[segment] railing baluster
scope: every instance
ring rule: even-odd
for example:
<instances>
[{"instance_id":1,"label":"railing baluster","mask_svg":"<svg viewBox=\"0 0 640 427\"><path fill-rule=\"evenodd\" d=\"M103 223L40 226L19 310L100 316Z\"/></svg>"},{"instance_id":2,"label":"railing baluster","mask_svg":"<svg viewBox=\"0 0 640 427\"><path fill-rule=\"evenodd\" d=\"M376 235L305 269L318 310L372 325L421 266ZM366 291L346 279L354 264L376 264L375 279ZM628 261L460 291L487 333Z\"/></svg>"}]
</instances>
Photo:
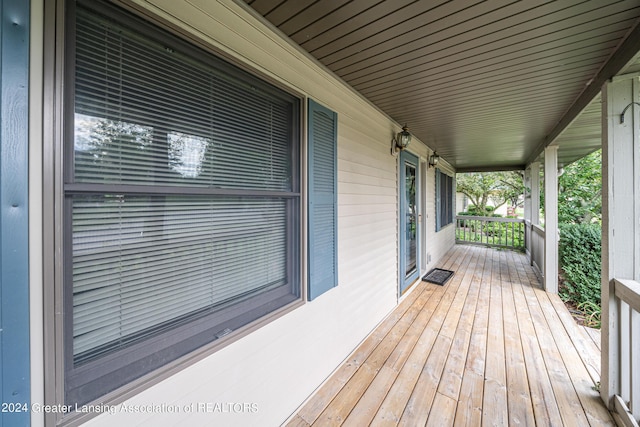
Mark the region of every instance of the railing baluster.
<instances>
[{"instance_id":1,"label":"railing baluster","mask_svg":"<svg viewBox=\"0 0 640 427\"><path fill-rule=\"evenodd\" d=\"M473 220L471 220L472 227L471 225L471 230L473 234L473 240L471 241L477 241L477 221Z\"/></svg>"},{"instance_id":2,"label":"railing baluster","mask_svg":"<svg viewBox=\"0 0 640 427\"><path fill-rule=\"evenodd\" d=\"M487 245L488 243L488 236L484 232L486 225L486 221L482 220L481 223L481 235L480 233L481 239L481 243L482 241L482 240L483 234L486 240Z\"/></svg>"},{"instance_id":3,"label":"railing baluster","mask_svg":"<svg viewBox=\"0 0 640 427\"><path fill-rule=\"evenodd\" d=\"M517 226L516 222L511 224L511 228L512 236L511 234L512 242L512 246L515 247L516 247L515 234L515 230Z\"/></svg>"},{"instance_id":4,"label":"railing baluster","mask_svg":"<svg viewBox=\"0 0 640 427\"><path fill-rule=\"evenodd\" d=\"M638 311L631 309L631 315L629 331L630 346L630 352L629 357L631 365L630 368L630 410L636 420L640 420L640 314Z\"/></svg>"},{"instance_id":5,"label":"railing baluster","mask_svg":"<svg viewBox=\"0 0 640 427\"><path fill-rule=\"evenodd\" d=\"M464 240L466 241L467 240L467 236L468 234L470 239L470 231L467 219L463 220L464 226L464 236L465 236Z\"/></svg>"},{"instance_id":6,"label":"railing baluster","mask_svg":"<svg viewBox=\"0 0 640 427\"><path fill-rule=\"evenodd\" d=\"M496 231L495 232L496 227L496 223L494 222L490 222L490 223L492 226L492 244L495 245Z\"/></svg>"},{"instance_id":7,"label":"railing baluster","mask_svg":"<svg viewBox=\"0 0 640 427\"><path fill-rule=\"evenodd\" d=\"M622 300L619 301L620 325L620 333L621 337L620 350L620 354L621 370L620 374L621 380L621 395L626 401L629 397L631 392L630 385L631 387L630 366L631 362L629 358L631 348L630 347L630 315L631 309L627 303Z\"/></svg>"},{"instance_id":8,"label":"railing baluster","mask_svg":"<svg viewBox=\"0 0 640 427\"><path fill-rule=\"evenodd\" d=\"M617 347L616 351L619 356L619 368L609 374L616 376L620 381L618 389L614 391L616 398L616 411L623 419L625 425L633 425L632 417L636 422L640 422L640 285L637 281L621 279L614 279L615 285L615 300L618 307L618 315L615 323L617 329L611 325L603 324L603 327L610 327L610 337L617 337L612 346Z\"/></svg>"}]
</instances>

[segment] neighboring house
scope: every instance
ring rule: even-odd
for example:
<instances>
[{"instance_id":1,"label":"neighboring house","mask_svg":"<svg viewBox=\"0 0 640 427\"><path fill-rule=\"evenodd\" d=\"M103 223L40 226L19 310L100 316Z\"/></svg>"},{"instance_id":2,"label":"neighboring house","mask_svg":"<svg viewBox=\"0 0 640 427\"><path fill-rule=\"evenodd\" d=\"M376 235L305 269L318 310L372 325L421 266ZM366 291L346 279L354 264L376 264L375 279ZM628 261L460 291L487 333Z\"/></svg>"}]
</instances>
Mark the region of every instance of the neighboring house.
<instances>
[{"instance_id":1,"label":"neighboring house","mask_svg":"<svg viewBox=\"0 0 640 427\"><path fill-rule=\"evenodd\" d=\"M508 167L539 168L538 157L545 145L512 163L488 164L471 152L462 156L429 133L416 134L406 151L393 149L403 112L391 117L311 57L244 3L227 0L169 0L93 1L15 0L2 3L1 223L2 318L0 341L2 400L12 414L2 414L3 425L206 425L213 419L220 425L277 425L287 419L455 243L455 172L465 170ZM612 20L625 22L612 41L623 41L639 11ZM544 152L548 171L553 169L553 149ZM559 110L565 112L579 92L567 97ZM436 148L442 153L440 163L429 165ZM630 166L617 172L637 177Z\"/></svg>"},{"instance_id":2,"label":"neighboring house","mask_svg":"<svg viewBox=\"0 0 640 427\"><path fill-rule=\"evenodd\" d=\"M470 204L468 197L464 193L456 192L456 213L461 212L466 212ZM493 211L493 213L498 214L504 216L514 215L515 211L517 214L519 208L514 208L507 204L503 204ZM519 205L522 206L521 203L523 202L524 196L519 201ZM494 206L489 204L488 206Z\"/></svg>"},{"instance_id":3,"label":"neighboring house","mask_svg":"<svg viewBox=\"0 0 640 427\"><path fill-rule=\"evenodd\" d=\"M456 192L456 213L461 212L466 212L467 208L468 208L469 202L468 198L465 194L458 192Z\"/></svg>"}]
</instances>

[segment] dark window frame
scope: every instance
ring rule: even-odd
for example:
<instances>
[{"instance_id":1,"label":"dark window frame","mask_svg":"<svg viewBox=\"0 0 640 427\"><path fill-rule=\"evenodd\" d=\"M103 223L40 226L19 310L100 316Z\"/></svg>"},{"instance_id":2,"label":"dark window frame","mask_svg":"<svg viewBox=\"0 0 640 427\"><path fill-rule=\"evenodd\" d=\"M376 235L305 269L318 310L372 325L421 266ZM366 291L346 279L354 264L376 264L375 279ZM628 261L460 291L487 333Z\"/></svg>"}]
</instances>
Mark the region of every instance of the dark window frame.
<instances>
[{"instance_id":1,"label":"dark window frame","mask_svg":"<svg viewBox=\"0 0 640 427\"><path fill-rule=\"evenodd\" d=\"M78 367L73 367L73 314L71 237L72 219L71 201L74 196L92 194L121 194L130 196L168 194L185 194L185 187L173 186L137 186L109 185L74 182L74 152L73 145L74 101L75 2L68 0L66 9L65 104L64 114L66 125L63 130L63 185L61 199L63 214L62 218L63 264L62 304L65 309L62 331L64 389L73 388L71 393L62 393L66 404L74 403L79 395L75 387L83 388L82 395L87 394L87 375L91 375L95 384L116 372L121 373L123 369L138 373L142 364L151 359L161 359L155 368L146 371L141 375L134 375L115 387L105 391L102 386L90 393L89 401L96 400L107 394L113 394L113 390L130 388L142 378L157 375L157 369L172 369L184 358L207 349L211 352L225 345L303 302L300 250L301 246L300 227L302 218L301 185L301 98L272 85L265 80L246 71L168 32L161 27L129 13L113 5L100 2L87 2L92 10L116 19L124 25L135 25L137 30L180 48L201 60L207 61L224 73L231 73L237 80L239 76L275 96L285 97L292 102L291 156L292 182L291 191L276 191L187 188L188 195L194 197L222 197L232 195L245 198L279 198L285 201L287 215L287 274L290 279L290 291L284 292L279 288L269 292L271 304L267 305L256 302L250 307L256 314L255 319L234 329L233 334L212 340L211 335L224 329L223 319L225 312L233 313L237 308L231 307L176 327L169 332L155 336ZM188 351L175 351L177 346L188 347ZM102 365L103 371L96 371L97 365ZM185 339L184 334L189 331L192 335ZM172 345L164 345L171 340ZM122 359L129 360L123 364Z\"/></svg>"}]
</instances>

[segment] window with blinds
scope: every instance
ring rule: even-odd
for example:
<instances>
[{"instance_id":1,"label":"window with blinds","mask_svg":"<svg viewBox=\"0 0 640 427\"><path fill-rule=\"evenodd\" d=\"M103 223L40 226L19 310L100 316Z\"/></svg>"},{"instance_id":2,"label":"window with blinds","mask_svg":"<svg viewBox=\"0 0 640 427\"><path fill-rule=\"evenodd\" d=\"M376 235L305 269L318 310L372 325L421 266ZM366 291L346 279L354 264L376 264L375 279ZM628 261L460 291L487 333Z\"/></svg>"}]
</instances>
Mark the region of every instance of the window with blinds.
<instances>
[{"instance_id":1,"label":"window with blinds","mask_svg":"<svg viewBox=\"0 0 640 427\"><path fill-rule=\"evenodd\" d=\"M210 342L218 340L300 298L299 245L300 204L299 149L299 99L106 3L78 1L74 6L75 21L70 65L74 90L69 103L74 108L66 145L65 220L65 293L66 403L86 403Z\"/></svg>"},{"instance_id":2,"label":"window with blinds","mask_svg":"<svg viewBox=\"0 0 640 427\"><path fill-rule=\"evenodd\" d=\"M454 184L453 177L446 174L437 169L436 170L436 231L452 223L454 219Z\"/></svg>"}]
</instances>

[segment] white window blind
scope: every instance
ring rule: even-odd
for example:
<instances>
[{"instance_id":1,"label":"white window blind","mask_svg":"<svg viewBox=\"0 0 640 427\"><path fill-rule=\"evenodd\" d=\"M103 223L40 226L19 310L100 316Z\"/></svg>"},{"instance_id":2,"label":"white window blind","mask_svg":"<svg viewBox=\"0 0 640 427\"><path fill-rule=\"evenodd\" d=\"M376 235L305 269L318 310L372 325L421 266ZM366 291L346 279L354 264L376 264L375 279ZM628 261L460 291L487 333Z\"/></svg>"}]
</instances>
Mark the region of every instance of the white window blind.
<instances>
[{"instance_id":1,"label":"white window blind","mask_svg":"<svg viewBox=\"0 0 640 427\"><path fill-rule=\"evenodd\" d=\"M225 304L234 304L247 295L286 284L286 206L282 200L261 200L230 198L215 200L187 197L89 196L73 198L73 234L74 354L79 361L95 356L136 339L144 332L150 334L159 332L186 316L205 313ZM260 271L258 278L253 271Z\"/></svg>"},{"instance_id":2,"label":"white window blind","mask_svg":"<svg viewBox=\"0 0 640 427\"><path fill-rule=\"evenodd\" d=\"M98 16L80 11L77 30L75 82L75 182L107 183L282 190L291 190L290 142L293 128L291 98L257 87L239 76L229 76L205 62L199 62L175 48L144 37ZM191 169L191 173L180 173L181 169ZM192 164L184 164L188 157ZM193 155L184 157L189 150Z\"/></svg>"}]
</instances>

